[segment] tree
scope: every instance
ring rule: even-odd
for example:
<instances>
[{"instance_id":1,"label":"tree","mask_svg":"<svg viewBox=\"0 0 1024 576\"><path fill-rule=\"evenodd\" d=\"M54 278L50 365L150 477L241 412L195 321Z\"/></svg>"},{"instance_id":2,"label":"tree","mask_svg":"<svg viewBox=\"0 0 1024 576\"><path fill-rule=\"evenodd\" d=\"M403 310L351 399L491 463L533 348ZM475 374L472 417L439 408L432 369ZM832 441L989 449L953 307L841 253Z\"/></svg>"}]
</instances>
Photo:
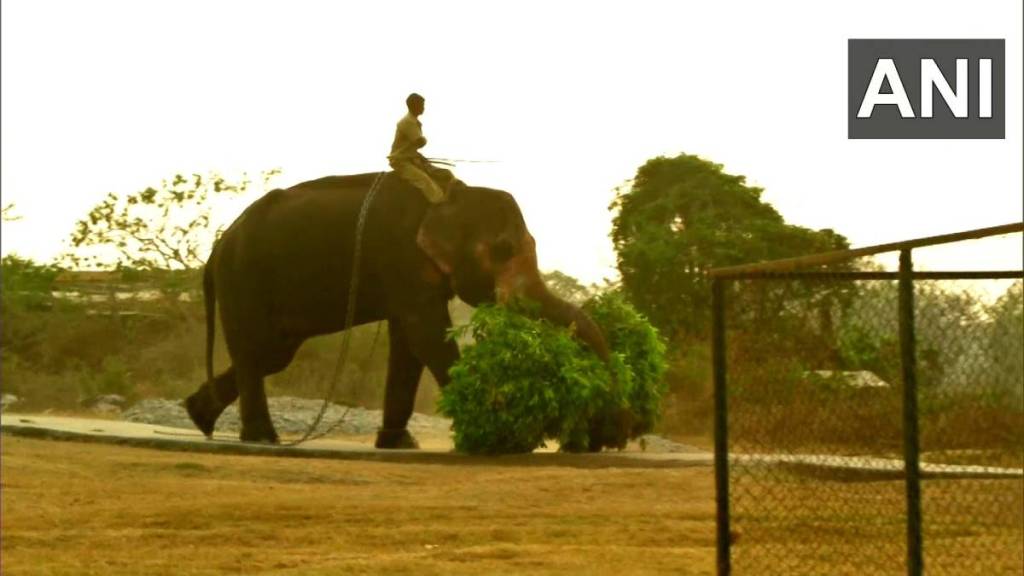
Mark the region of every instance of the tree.
<instances>
[{"instance_id":1,"label":"tree","mask_svg":"<svg viewBox=\"0 0 1024 576\"><path fill-rule=\"evenodd\" d=\"M0 308L6 315L14 307L20 309L40 310L47 309L52 303L52 293L54 281L61 272L60 268L52 264L37 264L33 260L13 254L9 254L0 258ZM11 340L3 340L9 344Z\"/></svg>"},{"instance_id":2,"label":"tree","mask_svg":"<svg viewBox=\"0 0 1024 576\"><path fill-rule=\"evenodd\" d=\"M179 173L169 180L163 180L158 187L150 187L126 196L111 193L91 210L87 217L78 222L70 240L72 248L62 259L72 267L110 267L152 270L194 269L201 266L220 229L211 229L215 199L224 195L239 195L248 191L253 184L245 173L238 182L231 182L215 171L206 175L194 174L187 177ZM280 169L261 172L261 186L265 188Z\"/></svg>"},{"instance_id":3,"label":"tree","mask_svg":"<svg viewBox=\"0 0 1024 576\"><path fill-rule=\"evenodd\" d=\"M617 252L617 262L624 288L631 301L669 338L684 334L703 335L709 321L710 289L706 274L710 268L775 259L848 248L848 241L841 235L827 229L816 231L785 223L781 215L769 204L760 199L763 189L747 185L744 176L727 174L719 165L693 155L683 154L673 158L657 157L642 165L628 186L619 190L609 209L616 210L611 236ZM747 290L759 293L747 301L756 303L758 319L771 319L779 312L788 296L787 289L755 282Z\"/></svg>"},{"instance_id":4,"label":"tree","mask_svg":"<svg viewBox=\"0 0 1024 576\"><path fill-rule=\"evenodd\" d=\"M579 280L569 275L557 270L542 273L542 279L550 290L555 294L561 298L576 305L580 305L599 291L599 287L593 284L589 286L585 286L579 282Z\"/></svg>"},{"instance_id":5,"label":"tree","mask_svg":"<svg viewBox=\"0 0 1024 576\"><path fill-rule=\"evenodd\" d=\"M989 360L985 354L985 337L990 328L984 314L985 308L976 294L957 282L914 281L914 319L917 381L920 390L941 393L957 389L965 391L975 387ZM896 282L855 282L855 291L849 303L836 319L839 367L844 370L869 370L891 383L902 381L901 366L898 306L900 289Z\"/></svg>"},{"instance_id":6,"label":"tree","mask_svg":"<svg viewBox=\"0 0 1024 576\"><path fill-rule=\"evenodd\" d=\"M9 203L1 208L0 212L0 220L7 222L12 221L17 221L21 219L21 216L14 213L15 207L14 203Z\"/></svg>"},{"instance_id":7,"label":"tree","mask_svg":"<svg viewBox=\"0 0 1024 576\"><path fill-rule=\"evenodd\" d=\"M1024 284L1019 280L1014 282L1000 298L988 308L988 312L991 322L989 339L990 369L988 373L993 382L993 388L1005 392L1020 410L1024 396L1024 353L1021 352L1024 341Z\"/></svg>"}]
</instances>

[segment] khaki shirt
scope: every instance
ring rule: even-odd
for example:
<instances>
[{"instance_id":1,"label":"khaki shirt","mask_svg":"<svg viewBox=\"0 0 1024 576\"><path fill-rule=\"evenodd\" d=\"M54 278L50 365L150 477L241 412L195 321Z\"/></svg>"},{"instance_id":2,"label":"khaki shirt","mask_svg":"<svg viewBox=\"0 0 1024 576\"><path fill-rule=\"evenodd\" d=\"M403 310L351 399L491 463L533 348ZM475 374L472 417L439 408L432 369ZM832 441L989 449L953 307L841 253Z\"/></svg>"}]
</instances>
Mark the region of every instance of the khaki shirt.
<instances>
[{"instance_id":1,"label":"khaki shirt","mask_svg":"<svg viewBox=\"0 0 1024 576\"><path fill-rule=\"evenodd\" d=\"M390 162L413 159L419 156L418 152L417 140L423 137L421 124L416 117L409 112L398 122L394 139L390 155L388 157Z\"/></svg>"}]
</instances>

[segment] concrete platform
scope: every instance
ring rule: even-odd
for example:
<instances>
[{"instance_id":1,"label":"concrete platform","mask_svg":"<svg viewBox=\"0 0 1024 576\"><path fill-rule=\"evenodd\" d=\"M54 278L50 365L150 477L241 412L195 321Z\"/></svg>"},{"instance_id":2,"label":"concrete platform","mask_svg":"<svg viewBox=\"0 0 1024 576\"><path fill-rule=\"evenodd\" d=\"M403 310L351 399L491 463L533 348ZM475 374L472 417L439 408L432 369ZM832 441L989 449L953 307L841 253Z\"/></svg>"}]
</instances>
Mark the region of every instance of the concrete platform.
<instances>
[{"instance_id":1,"label":"concrete platform","mask_svg":"<svg viewBox=\"0 0 1024 576\"><path fill-rule=\"evenodd\" d=\"M215 434L214 439L206 439L199 431L114 420L30 414L4 413L0 416L0 433L25 437L102 443L176 451L303 458L315 458L427 464L537 466L554 466L588 468L619 468L623 467L660 468L699 466L711 467L714 455L706 451L654 453L633 449L589 454L564 454L547 447L528 454L493 456L470 456L452 451L450 440L434 438L422 438L420 450L378 450L372 446L372 438L326 438L314 440L295 446L242 443L233 435Z\"/></svg>"},{"instance_id":2,"label":"concrete platform","mask_svg":"<svg viewBox=\"0 0 1024 576\"><path fill-rule=\"evenodd\" d=\"M315 439L297 446L242 443L234 435L218 434L209 440L196 430L104 419L13 413L0 414L0 433L25 437L103 443L175 451L302 458L312 458L429 464L533 466L553 466L587 468L664 468L701 466L710 468L713 464L713 453L699 449L683 452L644 452L632 443L626 450L578 454L559 453L552 447L539 449L529 454L493 456L472 456L454 452L448 436L427 436L419 438L422 447L418 450L378 450L372 446L373 436ZM844 456L824 454L734 454L729 455L732 466L751 467L778 467L800 474L841 481L867 481L899 479L903 477L903 463L901 459L866 456ZM923 478L1024 479L1023 469L921 462Z\"/></svg>"},{"instance_id":3,"label":"concrete platform","mask_svg":"<svg viewBox=\"0 0 1024 576\"><path fill-rule=\"evenodd\" d=\"M890 480L902 479L904 475L904 463L902 459L867 456L844 456L824 454L733 454L730 458L733 465L750 466L768 466L788 469L796 473L834 480L855 481ZM920 461L920 473L922 478L969 479L1024 479L1024 469L973 465L943 464Z\"/></svg>"}]
</instances>

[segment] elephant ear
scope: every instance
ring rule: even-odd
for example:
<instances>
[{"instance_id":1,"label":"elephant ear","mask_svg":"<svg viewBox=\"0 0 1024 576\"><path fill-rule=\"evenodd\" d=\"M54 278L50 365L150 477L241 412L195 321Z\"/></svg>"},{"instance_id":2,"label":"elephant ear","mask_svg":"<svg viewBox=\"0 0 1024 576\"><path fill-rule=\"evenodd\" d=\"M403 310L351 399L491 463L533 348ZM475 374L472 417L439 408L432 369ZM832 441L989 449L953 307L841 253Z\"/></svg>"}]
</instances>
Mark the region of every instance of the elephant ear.
<instances>
[{"instance_id":1,"label":"elephant ear","mask_svg":"<svg viewBox=\"0 0 1024 576\"><path fill-rule=\"evenodd\" d=\"M456 253L465 232L459 207L454 201L430 206L427 211L420 225L417 236L417 243L420 247L441 270L445 275L451 275L455 267Z\"/></svg>"}]
</instances>

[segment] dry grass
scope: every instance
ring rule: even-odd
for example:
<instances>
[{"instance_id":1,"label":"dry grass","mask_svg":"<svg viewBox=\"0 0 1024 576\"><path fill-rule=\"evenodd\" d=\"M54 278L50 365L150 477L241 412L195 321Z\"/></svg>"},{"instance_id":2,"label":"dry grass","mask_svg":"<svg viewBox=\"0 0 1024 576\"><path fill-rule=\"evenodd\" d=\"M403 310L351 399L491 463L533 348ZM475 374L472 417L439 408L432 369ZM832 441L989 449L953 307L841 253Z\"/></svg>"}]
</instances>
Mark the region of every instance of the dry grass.
<instances>
[{"instance_id":1,"label":"dry grass","mask_svg":"<svg viewBox=\"0 0 1024 576\"><path fill-rule=\"evenodd\" d=\"M738 574L906 574L905 481L828 482L806 476L786 473L780 469L751 469L742 467L733 469L732 497L733 527L741 534L732 563ZM922 512L924 523L924 558L927 574L1021 575L1024 570L1024 486L1020 480L935 480L922 481Z\"/></svg>"},{"instance_id":2,"label":"dry grass","mask_svg":"<svg viewBox=\"0 0 1024 576\"><path fill-rule=\"evenodd\" d=\"M714 502L710 469L597 469L389 464L364 462L279 460L271 458L172 453L111 446L35 440L4 436L2 456L2 538L4 574L169 574L504 574L625 573L712 574L714 569Z\"/></svg>"},{"instance_id":3,"label":"dry grass","mask_svg":"<svg viewBox=\"0 0 1024 576\"><path fill-rule=\"evenodd\" d=\"M495 465L483 460L473 465L435 465L287 459L168 452L94 444L34 440L4 435L2 455L2 572L6 575L111 574L184 575L223 574L714 574L714 491L710 468L650 469L588 469ZM838 482L765 470L763 474L740 468L733 482L734 567L738 574L904 574L903 481ZM929 572L941 574L1019 574L1024 563L1024 487L1019 480L926 481L924 485L925 547Z\"/></svg>"}]
</instances>

